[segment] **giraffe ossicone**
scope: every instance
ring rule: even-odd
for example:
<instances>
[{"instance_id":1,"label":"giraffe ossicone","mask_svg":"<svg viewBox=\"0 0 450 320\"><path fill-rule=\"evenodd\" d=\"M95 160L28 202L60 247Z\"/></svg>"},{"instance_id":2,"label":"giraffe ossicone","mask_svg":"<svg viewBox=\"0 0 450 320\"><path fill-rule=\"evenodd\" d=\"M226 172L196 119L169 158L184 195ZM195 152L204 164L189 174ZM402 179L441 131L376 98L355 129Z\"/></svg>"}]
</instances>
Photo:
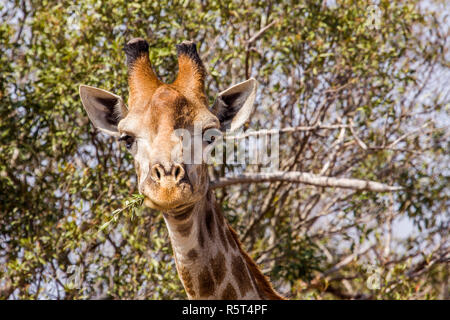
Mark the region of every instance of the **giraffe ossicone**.
<instances>
[{"instance_id":1,"label":"giraffe ossicone","mask_svg":"<svg viewBox=\"0 0 450 320\"><path fill-rule=\"evenodd\" d=\"M243 248L234 230L230 227L216 203L213 192L209 188L209 178L206 165L203 161L186 163L182 137L176 134L176 130L182 129L194 134L194 126L200 124L203 132L207 130L236 130L247 121L252 112L256 93L257 83L255 79L250 79L219 93L212 107L208 107L204 87L206 71L198 54L195 43L186 41L177 46L179 71L175 81L169 85L160 81L153 69L149 57L149 45L144 39L136 38L128 42L124 48L127 60L129 93L128 107L121 97L102 89L81 85L79 90L83 105L94 126L108 135L119 136L133 156L138 180L138 189L145 197L145 205L163 212L173 249L178 274L190 299L282 299ZM209 141L201 140L199 148L206 149L209 145Z\"/></svg>"}]
</instances>

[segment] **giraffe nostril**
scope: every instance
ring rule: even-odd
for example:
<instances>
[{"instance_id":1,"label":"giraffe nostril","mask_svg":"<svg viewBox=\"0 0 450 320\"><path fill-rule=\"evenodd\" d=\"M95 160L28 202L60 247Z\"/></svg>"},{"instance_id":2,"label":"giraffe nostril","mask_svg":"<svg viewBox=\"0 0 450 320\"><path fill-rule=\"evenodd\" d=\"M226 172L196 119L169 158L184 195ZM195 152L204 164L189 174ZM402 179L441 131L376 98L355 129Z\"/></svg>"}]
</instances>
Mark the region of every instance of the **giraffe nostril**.
<instances>
[{"instance_id":1,"label":"giraffe nostril","mask_svg":"<svg viewBox=\"0 0 450 320\"><path fill-rule=\"evenodd\" d=\"M164 170L160 164L156 164L152 167L151 172L151 178L156 182L160 182L164 172L163 170Z\"/></svg>"},{"instance_id":2,"label":"giraffe nostril","mask_svg":"<svg viewBox=\"0 0 450 320\"><path fill-rule=\"evenodd\" d=\"M184 170L182 166L178 164L175 164L172 170L172 173L176 181L178 182L183 178L184 174Z\"/></svg>"},{"instance_id":3,"label":"giraffe nostril","mask_svg":"<svg viewBox=\"0 0 450 320\"><path fill-rule=\"evenodd\" d=\"M156 164L152 166L150 173L151 179L156 182L161 183L163 179L164 180L168 178L170 179L168 181L174 179L176 184L177 183L182 179L183 179L185 172L183 167L179 164L175 164L171 166L171 169L168 173L161 164Z\"/></svg>"}]
</instances>

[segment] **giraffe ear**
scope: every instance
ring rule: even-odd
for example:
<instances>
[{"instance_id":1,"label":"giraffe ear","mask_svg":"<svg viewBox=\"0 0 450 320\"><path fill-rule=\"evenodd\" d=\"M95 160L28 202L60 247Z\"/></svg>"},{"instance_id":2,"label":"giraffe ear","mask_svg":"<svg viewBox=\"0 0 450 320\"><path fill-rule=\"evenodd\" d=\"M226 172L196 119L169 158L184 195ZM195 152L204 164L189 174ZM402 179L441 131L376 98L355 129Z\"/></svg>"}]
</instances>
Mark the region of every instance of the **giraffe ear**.
<instances>
[{"instance_id":1,"label":"giraffe ear","mask_svg":"<svg viewBox=\"0 0 450 320\"><path fill-rule=\"evenodd\" d=\"M228 130L230 132L234 131L243 125L247 121L254 109L254 102L256 94L257 82L253 77L251 79L235 85L227 89L219 94L214 103L211 110L218 118L221 124L221 130L224 131Z\"/></svg>"},{"instance_id":2,"label":"giraffe ear","mask_svg":"<svg viewBox=\"0 0 450 320\"><path fill-rule=\"evenodd\" d=\"M107 91L93 87L84 85L80 85L79 92L83 105L93 125L101 131L112 136L120 136L117 127L119 121L125 117L127 113L127 108L121 97Z\"/></svg>"}]
</instances>

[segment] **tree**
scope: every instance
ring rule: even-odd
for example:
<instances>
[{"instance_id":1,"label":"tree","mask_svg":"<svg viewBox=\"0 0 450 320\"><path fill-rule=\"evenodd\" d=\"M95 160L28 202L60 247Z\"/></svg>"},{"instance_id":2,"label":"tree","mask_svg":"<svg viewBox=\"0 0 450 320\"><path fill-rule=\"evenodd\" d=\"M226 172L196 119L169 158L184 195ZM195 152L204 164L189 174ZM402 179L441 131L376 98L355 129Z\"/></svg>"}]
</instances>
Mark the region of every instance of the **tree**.
<instances>
[{"instance_id":1,"label":"tree","mask_svg":"<svg viewBox=\"0 0 450 320\"><path fill-rule=\"evenodd\" d=\"M140 206L131 158L118 142L93 130L78 98L78 85L82 83L99 87L127 96L125 60L121 47L132 37L143 37L151 43L150 57L160 77L168 83L176 76L175 44L187 39L196 41L208 71L206 91L211 100L224 88L253 76L260 82L255 113L247 127L256 130L280 128L280 171L301 173L301 177L330 177L334 179L361 179L403 188L393 192L379 192L299 183L294 179L262 177L259 166L211 165L211 176L217 180L216 196L247 249L275 283L276 289L292 298L353 298L398 299L448 298L449 227L448 206L448 136L449 68L445 2L391 1L317 1L152 1L131 3L124 1L49 1L11 0L0 4L0 254L0 297L12 299L31 298L81 299L94 298L186 298L177 276L162 215Z\"/></svg>"}]
</instances>

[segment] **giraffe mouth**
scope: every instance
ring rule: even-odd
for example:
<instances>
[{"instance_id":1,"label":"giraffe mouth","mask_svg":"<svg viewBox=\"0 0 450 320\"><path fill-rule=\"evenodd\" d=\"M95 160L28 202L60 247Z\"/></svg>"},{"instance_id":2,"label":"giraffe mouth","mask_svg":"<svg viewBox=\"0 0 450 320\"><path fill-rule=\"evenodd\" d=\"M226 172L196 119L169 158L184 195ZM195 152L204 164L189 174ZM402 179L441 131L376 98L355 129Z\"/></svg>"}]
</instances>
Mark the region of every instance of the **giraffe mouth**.
<instances>
[{"instance_id":1,"label":"giraffe mouth","mask_svg":"<svg viewBox=\"0 0 450 320\"><path fill-rule=\"evenodd\" d=\"M176 206L172 209L169 210L164 213L166 213L171 216L177 219L179 219L185 217L188 212L192 211L193 207L194 207L194 203L186 203L188 204L183 204Z\"/></svg>"},{"instance_id":2,"label":"giraffe mouth","mask_svg":"<svg viewBox=\"0 0 450 320\"><path fill-rule=\"evenodd\" d=\"M191 184L184 182L176 185L168 186L162 186L158 184L152 183L145 186L143 194L145 195L144 205L151 208L166 212L171 212L175 215L179 212L185 210L186 207L190 207L196 198Z\"/></svg>"}]
</instances>

